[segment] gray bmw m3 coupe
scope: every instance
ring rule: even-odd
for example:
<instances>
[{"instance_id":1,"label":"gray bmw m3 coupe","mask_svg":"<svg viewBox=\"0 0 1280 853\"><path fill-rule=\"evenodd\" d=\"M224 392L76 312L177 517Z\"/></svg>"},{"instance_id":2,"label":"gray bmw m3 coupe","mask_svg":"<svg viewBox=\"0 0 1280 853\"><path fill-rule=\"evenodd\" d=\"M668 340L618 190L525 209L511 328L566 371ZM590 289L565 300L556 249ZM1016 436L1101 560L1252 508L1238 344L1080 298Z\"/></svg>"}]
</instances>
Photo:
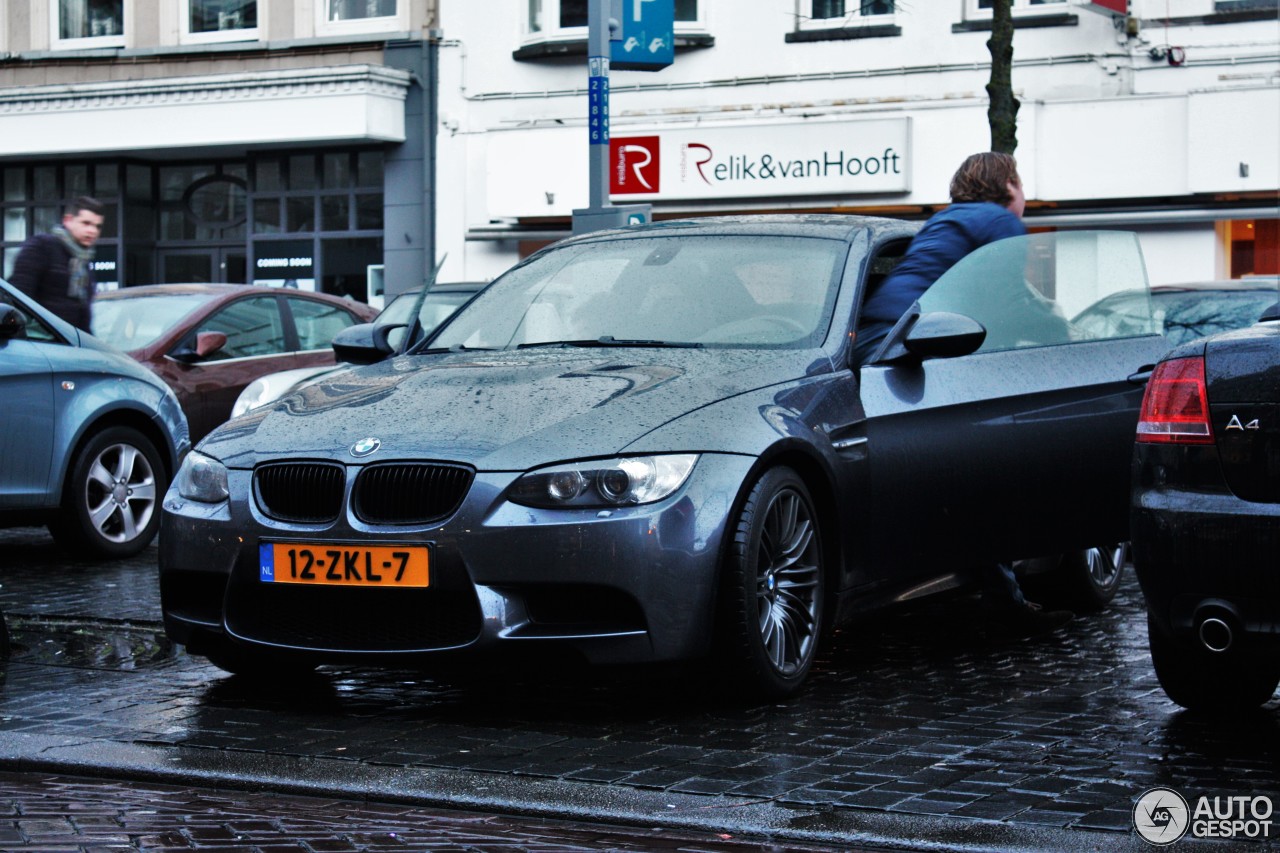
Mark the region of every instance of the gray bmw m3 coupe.
<instances>
[{"instance_id":1,"label":"gray bmw m3 coupe","mask_svg":"<svg viewBox=\"0 0 1280 853\"><path fill-rule=\"evenodd\" d=\"M479 653L573 654L596 664L684 661L715 655L756 695L785 696L802 686L825 634L859 612L964 587L989 562L1071 553L1127 539L1128 462L1145 377L1166 347L1156 323L1128 325L1115 337L1089 337L1065 320L1113 292L1147 287L1141 253L1132 233L1083 232L1033 235L987 246L951 269L899 323L866 367L850 360L863 294L900 259L918 226L897 220L839 216L768 216L673 222L584 235L546 248L512 268L430 337L404 352L392 352L384 337L360 327L334 341L341 358L369 364L304 388L216 430L190 455L165 499L160 562L165 625L172 638L231 672L282 674L342 661L433 667Z\"/></svg>"}]
</instances>

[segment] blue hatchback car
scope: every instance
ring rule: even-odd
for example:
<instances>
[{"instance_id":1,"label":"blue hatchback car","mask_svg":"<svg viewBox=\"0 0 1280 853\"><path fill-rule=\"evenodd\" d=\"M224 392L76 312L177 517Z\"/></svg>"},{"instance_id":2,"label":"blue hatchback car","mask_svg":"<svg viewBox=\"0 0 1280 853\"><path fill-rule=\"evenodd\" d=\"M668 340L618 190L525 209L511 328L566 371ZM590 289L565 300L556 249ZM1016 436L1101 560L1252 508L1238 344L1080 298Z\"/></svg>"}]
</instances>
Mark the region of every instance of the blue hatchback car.
<instances>
[{"instance_id":1,"label":"blue hatchback car","mask_svg":"<svg viewBox=\"0 0 1280 853\"><path fill-rule=\"evenodd\" d=\"M173 393L159 378L135 361L49 313L6 282L0 281L0 446L0 526L45 524L64 547L89 556L115 558L133 555L149 545L158 531L160 502L179 463L190 447L187 421Z\"/></svg>"}]
</instances>

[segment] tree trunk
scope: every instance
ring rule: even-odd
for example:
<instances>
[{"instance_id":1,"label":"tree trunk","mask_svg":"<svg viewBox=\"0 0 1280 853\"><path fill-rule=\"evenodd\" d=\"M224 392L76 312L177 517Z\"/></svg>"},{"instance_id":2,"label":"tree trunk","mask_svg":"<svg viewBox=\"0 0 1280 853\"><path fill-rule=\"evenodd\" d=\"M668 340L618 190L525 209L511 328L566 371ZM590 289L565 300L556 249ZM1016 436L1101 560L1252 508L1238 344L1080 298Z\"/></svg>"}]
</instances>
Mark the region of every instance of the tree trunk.
<instances>
[{"instance_id":1,"label":"tree trunk","mask_svg":"<svg viewBox=\"0 0 1280 853\"><path fill-rule=\"evenodd\" d=\"M1017 146L1016 131L1016 116L1020 104L1013 92L1011 78L1013 54L1013 43L1012 0L994 0L992 11L993 17L992 35L987 44L992 59L990 81L986 87L989 97L988 117L991 135L991 151L1013 154Z\"/></svg>"}]
</instances>

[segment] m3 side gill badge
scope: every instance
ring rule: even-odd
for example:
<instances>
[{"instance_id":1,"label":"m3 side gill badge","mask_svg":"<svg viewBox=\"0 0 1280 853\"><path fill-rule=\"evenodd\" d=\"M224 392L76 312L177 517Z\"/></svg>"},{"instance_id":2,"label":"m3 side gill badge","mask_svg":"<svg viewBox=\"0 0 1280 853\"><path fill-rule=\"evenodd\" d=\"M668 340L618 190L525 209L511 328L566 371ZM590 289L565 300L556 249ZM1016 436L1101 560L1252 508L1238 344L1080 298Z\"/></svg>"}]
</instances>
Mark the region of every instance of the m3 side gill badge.
<instances>
[{"instance_id":1,"label":"m3 side gill badge","mask_svg":"<svg viewBox=\"0 0 1280 853\"><path fill-rule=\"evenodd\" d=\"M381 444L380 439L373 437L369 437L360 440L351 446L350 451L352 456L358 458L365 457L372 454L380 448Z\"/></svg>"}]
</instances>

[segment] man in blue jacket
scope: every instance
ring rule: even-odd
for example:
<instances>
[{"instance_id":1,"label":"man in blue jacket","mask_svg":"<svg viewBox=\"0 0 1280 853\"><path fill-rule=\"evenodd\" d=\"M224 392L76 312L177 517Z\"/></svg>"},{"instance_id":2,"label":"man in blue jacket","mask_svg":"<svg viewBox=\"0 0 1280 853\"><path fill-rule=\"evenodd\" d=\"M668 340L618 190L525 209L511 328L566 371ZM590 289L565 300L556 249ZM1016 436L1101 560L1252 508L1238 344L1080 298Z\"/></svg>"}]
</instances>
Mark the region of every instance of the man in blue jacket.
<instances>
[{"instance_id":1,"label":"man in blue jacket","mask_svg":"<svg viewBox=\"0 0 1280 853\"><path fill-rule=\"evenodd\" d=\"M94 246L100 236L104 219L104 206L95 199L81 196L66 206L61 224L55 227L47 234L36 234L25 242L18 256L10 279L11 283L51 312L84 331L90 331L91 307L95 285L91 264L94 254Z\"/></svg>"},{"instance_id":2,"label":"man in blue jacket","mask_svg":"<svg viewBox=\"0 0 1280 853\"><path fill-rule=\"evenodd\" d=\"M893 270L867 297L859 320L854 355L859 364L865 363L895 324L920 296L954 264L974 250L1001 239L1027 234L1027 230L1021 219L1025 206L1022 184L1013 156L1004 153L984 152L969 156L955 173L950 184L951 205L931 217L913 239L904 257Z\"/></svg>"},{"instance_id":3,"label":"man in blue jacket","mask_svg":"<svg viewBox=\"0 0 1280 853\"><path fill-rule=\"evenodd\" d=\"M859 321L853 359L860 365L867 362L891 329L931 285L964 256L992 242L1028 233L1021 217L1025 208L1025 198L1014 158L1004 153L984 152L969 156L955 173L950 184L951 205L931 217L913 239L903 259L867 297ZM1070 611L1046 611L1026 600L1011 566L1005 562L983 566L980 574L984 587L984 601L989 612L996 617L1005 633L1025 637L1055 630L1074 618Z\"/></svg>"}]
</instances>

